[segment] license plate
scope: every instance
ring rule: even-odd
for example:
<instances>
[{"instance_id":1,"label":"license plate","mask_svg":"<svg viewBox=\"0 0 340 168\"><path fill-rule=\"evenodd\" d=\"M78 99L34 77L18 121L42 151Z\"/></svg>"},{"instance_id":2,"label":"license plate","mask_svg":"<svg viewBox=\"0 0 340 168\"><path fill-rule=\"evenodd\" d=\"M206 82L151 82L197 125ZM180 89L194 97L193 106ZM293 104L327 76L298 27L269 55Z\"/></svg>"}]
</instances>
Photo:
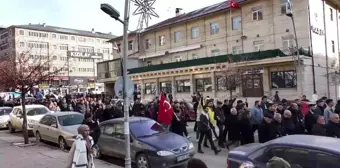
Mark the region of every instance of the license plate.
<instances>
[{"instance_id":1,"label":"license plate","mask_svg":"<svg viewBox=\"0 0 340 168\"><path fill-rule=\"evenodd\" d=\"M187 155L184 155L177 157L177 161L179 162L185 160L189 158L189 154L185 154Z\"/></svg>"}]
</instances>

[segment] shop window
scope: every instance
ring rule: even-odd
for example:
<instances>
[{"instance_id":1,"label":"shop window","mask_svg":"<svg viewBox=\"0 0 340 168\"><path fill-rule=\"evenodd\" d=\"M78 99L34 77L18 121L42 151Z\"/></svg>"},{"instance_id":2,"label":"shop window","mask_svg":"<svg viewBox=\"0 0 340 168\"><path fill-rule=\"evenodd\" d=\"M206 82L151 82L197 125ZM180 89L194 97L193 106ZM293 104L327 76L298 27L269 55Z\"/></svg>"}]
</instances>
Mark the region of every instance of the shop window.
<instances>
[{"instance_id":1,"label":"shop window","mask_svg":"<svg viewBox=\"0 0 340 168\"><path fill-rule=\"evenodd\" d=\"M196 79L196 92L208 92L212 91L212 83L211 78L203 78L201 79Z\"/></svg>"},{"instance_id":2,"label":"shop window","mask_svg":"<svg viewBox=\"0 0 340 168\"><path fill-rule=\"evenodd\" d=\"M168 81L164 82L160 82L159 86L160 84L160 92L168 93L172 93L172 86L171 81Z\"/></svg>"},{"instance_id":3,"label":"shop window","mask_svg":"<svg viewBox=\"0 0 340 168\"><path fill-rule=\"evenodd\" d=\"M217 91L223 91L232 90L236 90L236 82L235 78L228 78L228 79L225 77L220 76L216 77L216 85Z\"/></svg>"},{"instance_id":4,"label":"shop window","mask_svg":"<svg viewBox=\"0 0 340 168\"><path fill-rule=\"evenodd\" d=\"M156 84L154 83L145 83L144 93L147 94L156 94Z\"/></svg>"},{"instance_id":5,"label":"shop window","mask_svg":"<svg viewBox=\"0 0 340 168\"><path fill-rule=\"evenodd\" d=\"M271 82L272 88L296 88L297 86L297 78L296 71L294 70L290 70L292 71L287 71L271 72Z\"/></svg>"},{"instance_id":6,"label":"shop window","mask_svg":"<svg viewBox=\"0 0 340 168\"><path fill-rule=\"evenodd\" d=\"M190 80L188 79L186 80L180 80L176 81L176 88L178 89L176 89L178 93L190 92L191 84Z\"/></svg>"}]
</instances>

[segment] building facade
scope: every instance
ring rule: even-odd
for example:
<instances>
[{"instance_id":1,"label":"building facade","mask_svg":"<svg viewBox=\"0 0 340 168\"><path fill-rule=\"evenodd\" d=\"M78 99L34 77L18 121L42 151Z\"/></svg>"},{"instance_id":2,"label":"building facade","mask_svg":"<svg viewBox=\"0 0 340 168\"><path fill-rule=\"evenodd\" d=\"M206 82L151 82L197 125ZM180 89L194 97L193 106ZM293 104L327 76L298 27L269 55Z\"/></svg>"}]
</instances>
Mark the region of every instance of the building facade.
<instances>
[{"instance_id":1,"label":"building facade","mask_svg":"<svg viewBox=\"0 0 340 168\"><path fill-rule=\"evenodd\" d=\"M34 59L38 58L44 60L50 59L53 65L50 65L50 70L61 69L62 73L58 76L48 81L43 81L38 87L42 89L53 87L57 87L61 85L69 90L78 91L89 91L87 90L104 87L97 83L97 72L96 63L99 62L113 59L114 55L112 48L112 44L107 41L115 37L114 35L91 31L86 31L50 26L43 24L30 24L28 25L14 25L0 31L0 57L19 54L29 51L29 55Z\"/></svg>"},{"instance_id":2,"label":"building facade","mask_svg":"<svg viewBox=\"0 0 340 168\"><path fill-rule=\"evenodd\" d=\"M135 46L138 45L137 51L133 52L131 58L137 58L140 62L141 67L130 69L129 74L136 85L136 89L140 90L143 99L152 99L162 91L170 93L177 99L191 99L191 95L196 92L222 100L235 96L247 98L258 98L264 95L272 96L278 90L281 96L290 99L298 98L302 95L309 97L315 92L320 96L337 97L339 91L337 82L333 82L331 74L338 70L339 54L339 16L340 2L335 0L316 1L312 0L291 0L293 7L289 6L287 0L235 0L241 8L230 8L228 2L223 2L171 18L149 27L139 34ZM297 51L292 18L286 15L292 10L299 49L299 57ZM240 79L230 79L236 68L243 69L240 75ZM121 48L122 40L115 38L114 43ZM234 87L225 86L231 81L237 81ZM137 37L129 37L130 42Z\"/></svg>"}]
</instances>

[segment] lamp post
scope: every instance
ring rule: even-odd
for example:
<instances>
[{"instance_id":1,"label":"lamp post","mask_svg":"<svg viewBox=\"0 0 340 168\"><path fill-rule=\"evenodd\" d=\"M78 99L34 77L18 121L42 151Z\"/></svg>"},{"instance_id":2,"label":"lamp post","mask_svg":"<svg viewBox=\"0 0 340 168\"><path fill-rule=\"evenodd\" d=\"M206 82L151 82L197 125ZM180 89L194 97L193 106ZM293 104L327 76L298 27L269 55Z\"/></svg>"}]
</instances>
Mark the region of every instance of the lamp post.
<instances>
[{"instance_id":1,"label":"lamp post","mask_svg":"<svg viewBox=\"0 0 340 168\"><path fill-rule=\"evenodd\" d=\"M124 106L124 125L125 145L125 151L126 149L125 156L125 168L131 168L130 146L130 135L129 122L129 118L128 103L129 105L127 94L127 86L126 88L127 80L127 61L128 53L127 55L128 49L128 44L127 33L128 29L129 19L130 0L125 0L124 20L122 20L118 17L120 17L120 13L110 5L105 3L100 5L101 10L116 20L122 23L124 27L123 32L123 60L122 58L123 64L123 72L122 76L124 80L123 81L123 86Z\"/></svg>"},{"instance_id":2,"label":"lamp post","mask_svg":"<svg viewBox=\"0 0 340 168\"><path fill-rule=\"evenodd\" d=\"M295 23L293 12L292 9L292 3L288 0L286 6L286 16L290 17L292 21L294 34L294 39L296 44L297 52L297 67L299 71L300 81L299 79L301 93L301 97L303 95L302 76L302 69L300 63L301 65L300 58L299 47L298 42Z\"/></svg>"}]
</instances>

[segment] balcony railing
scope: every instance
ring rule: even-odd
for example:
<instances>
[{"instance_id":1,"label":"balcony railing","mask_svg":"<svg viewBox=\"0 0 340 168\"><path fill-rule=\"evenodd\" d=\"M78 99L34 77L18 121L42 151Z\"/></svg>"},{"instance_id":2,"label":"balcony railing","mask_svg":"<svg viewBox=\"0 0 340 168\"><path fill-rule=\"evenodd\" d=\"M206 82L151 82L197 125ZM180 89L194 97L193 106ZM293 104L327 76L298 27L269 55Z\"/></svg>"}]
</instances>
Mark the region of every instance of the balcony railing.
<instances>
[{"instance_id":1,"label":"balcony railing","mask_svg":"<svg viewBox=\"0 0 340 168\"><path fill-rule=\"evenodd\" d=\"M278 49L274 49L276 50L270 50L254 52L235 55L230 54L211 57L207 57L203 58L184 61L171 63L154 65L129 69L129 74L141 73L145 72L163 70L181 68L187 67L204 65L222 63L229 62L227 61L234 62L251 61L265 59L269 58L282 57L288 56L280 50Z\"/></svg>"}]
</instances>

